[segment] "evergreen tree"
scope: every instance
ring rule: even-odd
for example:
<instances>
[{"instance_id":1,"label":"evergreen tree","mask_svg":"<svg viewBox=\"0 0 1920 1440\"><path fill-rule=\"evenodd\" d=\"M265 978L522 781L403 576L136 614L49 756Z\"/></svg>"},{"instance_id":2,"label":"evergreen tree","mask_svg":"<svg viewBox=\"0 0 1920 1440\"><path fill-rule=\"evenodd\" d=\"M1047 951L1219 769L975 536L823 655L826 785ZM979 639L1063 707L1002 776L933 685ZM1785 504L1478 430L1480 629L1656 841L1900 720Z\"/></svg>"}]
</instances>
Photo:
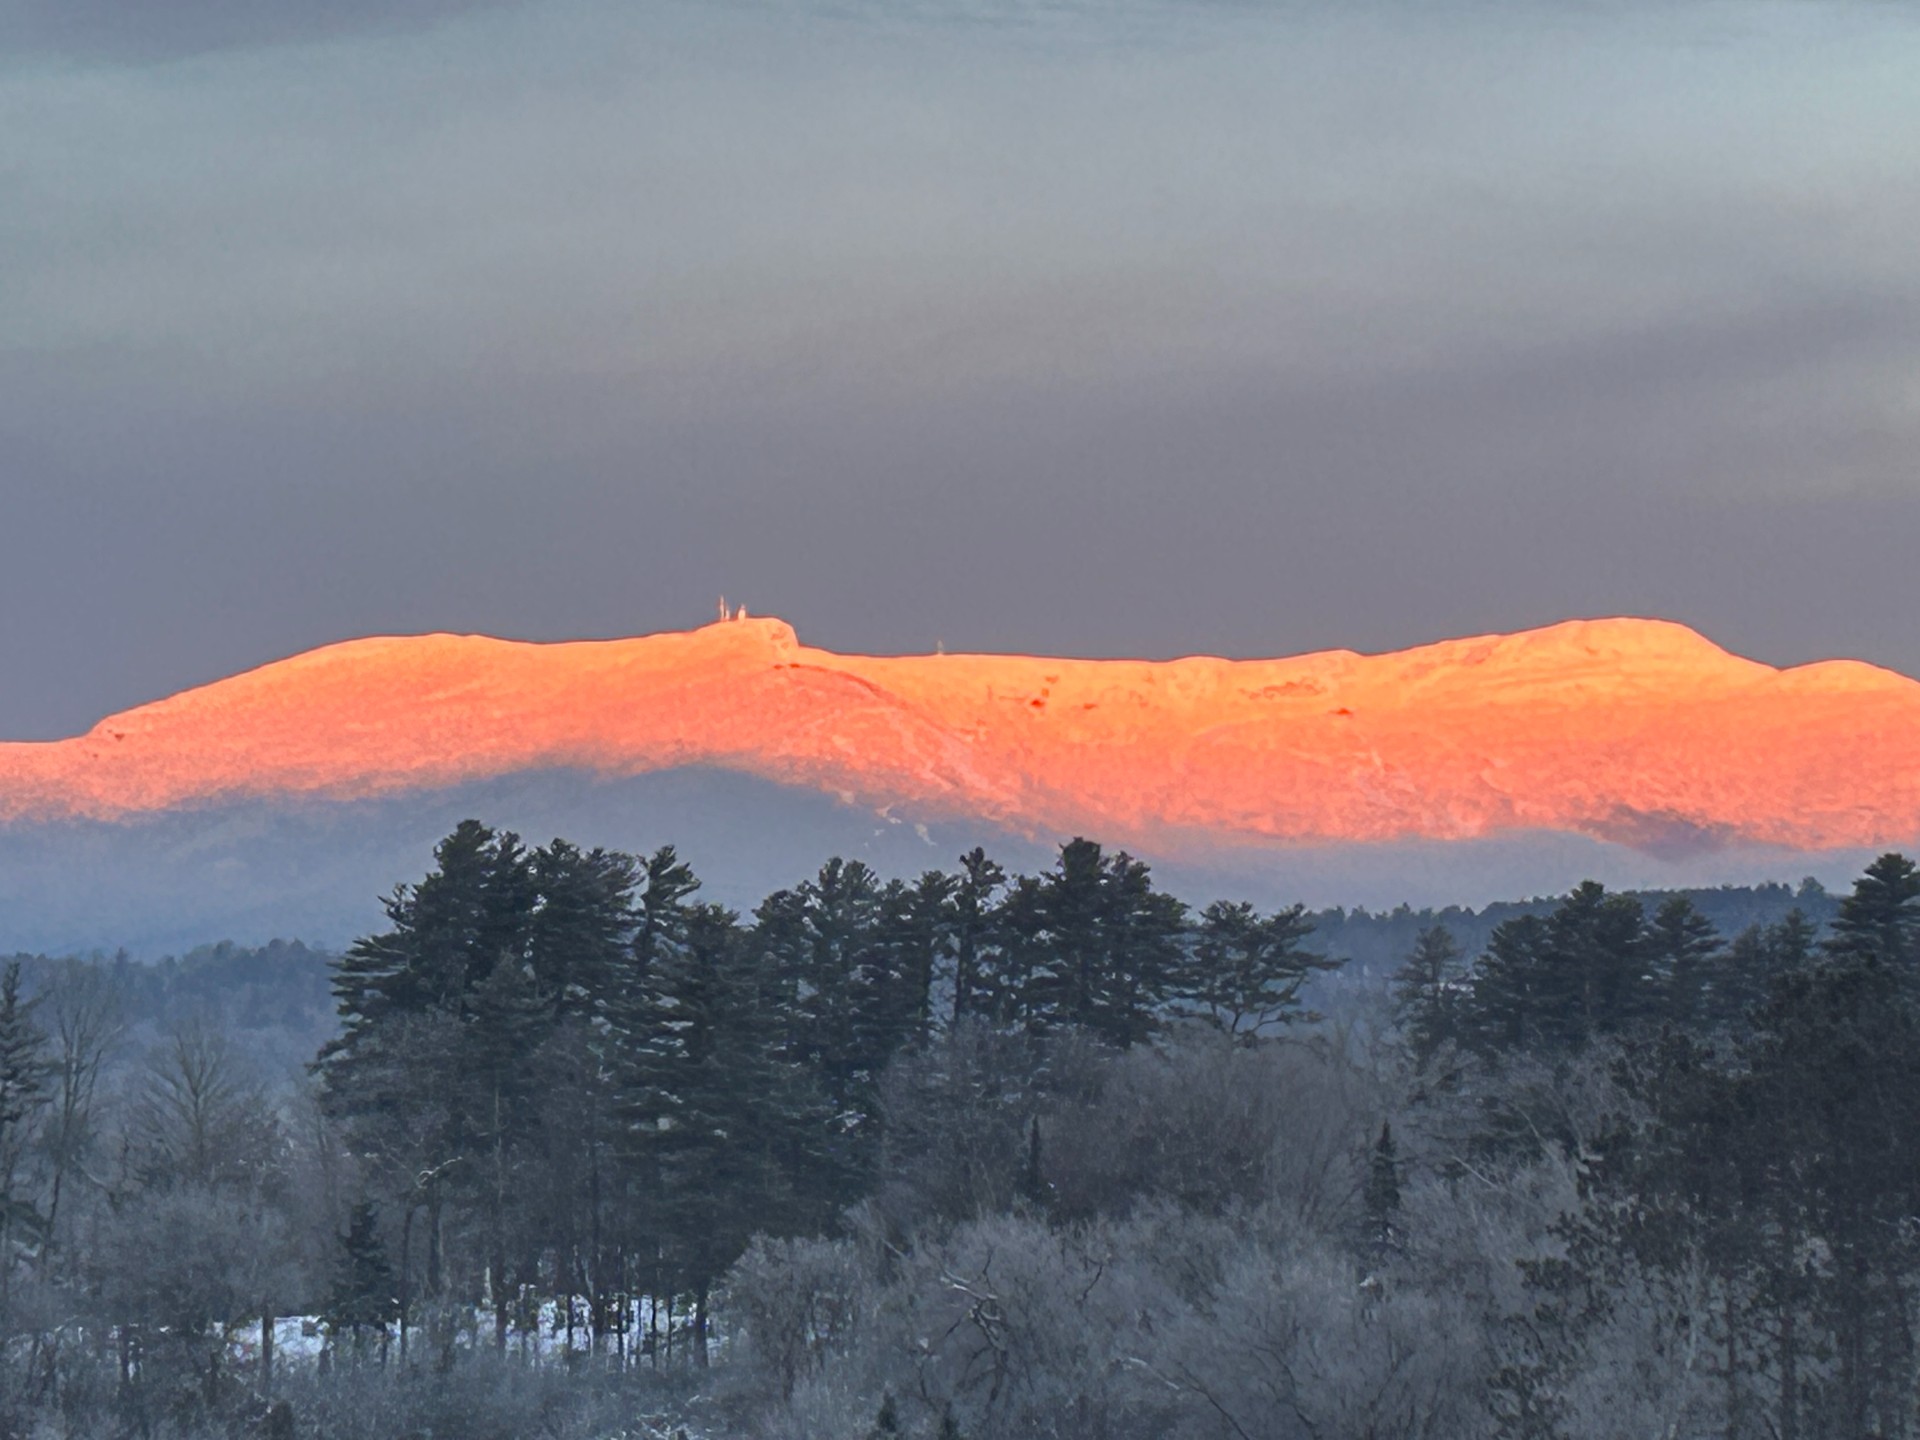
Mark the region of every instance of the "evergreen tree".
<instances>
[{"instance_id":1,"label":"evergreen tree","mask_svg":"<svg viewBox=\"0 0 1920 1440\"><path fill-rule=\"evenodd\" d=\"M369 1163L368 1178L408 1206L426 1208L426 1289L436 1300L453 1274L448 1242L472 1244L459 1273L471 1290L482 1275L492 1277L497 1338L504 1345L510 1268L531 1267L518 1238L533 1220L525 1197L541 1191L528 1180L546 1164L565 1173L579 1167L580 1157L552 1149L568 1134L544 1130L543 1084L550 1083L566 1017L582 1023L598 1008L589 987L600 983L603 960L582 938L625 923L616 915L595 917L585 895L611 876L610 908L617 911L622 862L601 855L590 877L586 857L563 841L531 857L515 836L466 820L435 849L436 867L416 885L399 887L387 903L389 929L355 943L334 968L342 1029L316 1061L325 1109L345 1127L347 1143ZM544 880L556 891L551 908L540 890Z\"/></svg>"},{"instance_id":2,"label":"evergreen tree","mask_svg":"<svg viewBox=\"0 0 1920 1440\"><path fill-rule=\"evenodd\" d=\"M733 948L734 915L694 900L701 882L671 846L662 846L645 860L629 962L601 1001L603 1021L611 1039L617 1125L614 1158L624 1202L618 1239L640 1271L640 1283L653 1295L673 1293L668 1271L681 1265L673 1253L687 1252L686 1221L677 1202L679 1177L667 1173L677 1151L703 1155L699 1148L728 1125L728 1105L714 1101L711 1077L723 1008L730 1003L723 974ZM596 1302L595 1326L604 1325L605 1296ZM623 1279L603 1260L608 1284ZM682 1171L699 1171L700 1161L681 1160Z\"/></svg>"},{"instance_id":3,"label":"evergreen tree","mask_svg":"<svg viewBox=\"0 0 1920 1440\"><path fill-rule=\"evenodd\" d=\"M993 944L995 912L1000 890L1006 882L1006 871L977 847L960 857L961 872L953 894L953 987L951 1021L956 1025L967 1016L992 1010L994 996L989 952Z\"/></svg>"},{"instance_id":4,"label":"evergreen tree","mask_svg":"<svg viewBox=\"0 0 1920 1440\"><path fill-rule=\"evenodd\" d=\"M633 897L640 880L633 857L597 849L585 852L565 840L557 839L531 855L527 874L536 898L528 923L527 957L540 991L549 998L556 1016L587 1011L595 999L615 992L630 955L635 922Z\"/></svg>"},{"instance_id":5,"label":"evergreen tree","mask_svg":"<svg viewBox=\"0 0 1920 1440\"><path fill-rule=\"evenodd\" d=\"M957 900L959 881L944 872L932 870L924 872L910 890L890 891L889 911L890 947L894 952L890 973L899 989L898 1014L891 1021L907 1039L923 1044L933 1032L935 989L950 972L958 923Z\"/></svg>"},{"instance_id":6,"label":"evergreen tree","mask_svg":"<svg viewBox=\"0 0 1920 1440\"><path fill-rule=\"evenodd\" d=\"M1872 861L1841 905L1825 949L1830 955L1874 959L1909 976L1920 966L1920 867L1903 855L1892 851Z\"/></svg>"},{"instance_id":7,"label":"evergreen tree","mask_svg":"<svg viewBox=\"0 0 1920 1440\"><path fill-rule=\"evenodd\" d=\"M885 892L871 870L860 861L829 860L814 879L769 897L756 912L752 944L771 987L765 1011L782 1065L812 1078L806 1098L820 1097L830 1109L831 1119L794 1152L796 1163L807 1157L794 1181L809 1203L837 1208L861 1193L876 1157L880 1138L877 1087L881 1072L908 1036L908 1021L893 971Z\"/></svg>"},{"instance_id":8,"label":"evergreen tree","mask_svg":"<svg viewBox=\"0 0 1920 1440\"><path fill-rule=\"evenodd\" d=\"M1767 1000L1777 979L1807 966L1814 952L1814 931L1800 911L1796 908L1780 921L1770 925L1752 925L1735 937L1730 945L1708 957L1705 1018L1709 1024L1745 1029L1749 1026L1755 1011Z\"/></svg>"},{"instance_id":9,"label":"evergreen tree","mask_svg":"<svg viewBox=\"0 0 1920 1440\"><path fill-rule=\"evenodd\" d=\"M903 1433L897 1405L891 1391L885 1391L873 1426L868 1433L868 1440L887 1440Z\"/></svg>"},{"instance_id":10,"label":"evergreen tree","mask_svg":"<svg viewBox=\"0 0 1920 1440\"><path fill-rule=\"evenodd\" d=\"M1563 997L1554 996L1546 975L1549 932L1543 917L1523 915L1502 922L1493 930L1486 950L1477 963L1460 1017L1461 1031L1469 1044L1484 1056L1518 1051L1540 1041L1537 1017L1542 1008Z\"/></svg>"},{"instance_id":11,"label":"evergreen tree","mask_svg":"<svg viewBox=\"0 0 1920 1440\"><path fill-rule=\"evenodd\" d=\"M1160 1028L1181 965L1187 910L1182 901L1154 889L1147 865L1120 851L1106 861L1097 926L1098 949L1075 943L1077 992L1073 1001L1072 1020L1108 1042L1123 1048L1149 1040Z\"/></svg>"},{"instance_id":12,"label":"evergreen tree","mask_svg":"<svg viewBox=\"0 0 1920 1440\"><path fill-rule=\"evenodd\" d=\"M685 948L692 909L690 902L701 885L690 866L681 860L671 845L656 850L645 862L640 893L638 923L632 939L632 949L641 973L660 960Z\"/></svg>"},{"instance_id":13,"label":"evergreen tree","mask_svg":"<svg viewBox=\"0 0 1920 1440\"><path fill-rule=\"evenodd\" d=\"M624 1124L642 1134L673 1126L680 1080L696 1038L711 1032L715 957L694 942L704 918L694 897L700 881L668 844L647 858L630 961L603 999L603 1014L615 1041ZM732 926L732 915L720 917L722 929Z\"/></svg>"},{"instance_id":14,"label":"evergreen tree","mask_svg":"<svg viewBox=\"0 0 1920 1440\"><path fill-rule=\"evenodd\" d=\"M931 976L942 940L938 899L922 920L914 888L895 878L879 885L874 901L869 933L860 945L847 1000L852 1028L852 1046L858 1070L875 1081L901 1047L925 1035L931 1004Z\"/></svg>"},{"instance_id":15,"label":"evergreen tree","mask_svg":"<svg viewBox=\"0 0 1920 1440\"><path fill-rule=\"evenodd\" d=\"M363 1350L365 1332L370 1329L382 1331L399 1315L395 1275L378 1232L376 1208L371 1201L362 1200L352 1209L347 1232L339 1239L323 1317L336 1336L343 1331L351 1335L356 1355Z\"/></svg>"},{"instance_id":16,"label":"evergreen tree","mask_svg":"<svg viewBox=\"0 0 1920 1440\"><path fill-rule=\"evenodd\" d=\"M1656 912L1647 936L1651 969L1664 989L1664 1017L1683 1026L1695 1025L1720 1009L1720 997L1709 994L1716 960L1722 948L1718 932L1686 895L1675 895L1664 901Z\"/></svg>"},{"instance_id":17,"label":"evergreen tree","mask_svg":"<svg viewBox=\"0 0 1920 1440\"><path fill-rule=\"evenodd\" d=\"M14 960L0 973L0 1313L9 1301L17 1249L41 1240L46 1220L26 1181L25 1162L39 1131L39 1120L48 1103L47 1081L51 1070L47 1041L32 1018L33 1005L21 996L21 962Z\"/></svg>"},{"instance_id":18,"label":"evergreen tree","mask_svg":"<svg viewBox=\"0 0 1920 1440\"><path fill-rule=\"evenodd\" d=\"M788 1001L784 1018L792 1048L841 1095L854 1091L885 1055L876 1011L885 1004L883 928L882 891L876 877L864 863L833 858L815 876L792 891L775 892L755 914L758 947L770 958Z\"/></svg>"},{"instance_id":19,"label":"evergreen tree","mask_svg":"<svg viewBox=\"0 0 1920 1440\"><path fill-rule=\"evenodd\" d=\"M991 972L980 975L980 991L986 1010L997 1024L1039 1031L1046 1027L1048 1015L1042 1007L1047 1003L1051 948L1044 883L1037 877L1022 875L1013 877L990 921L995 940Z\"/></svg>"},{"instance_id":20,"label":"evergreen tree","mask_svg":"<svg viewBox=\"0 0 1920 1440\"><path fill-rule=\"evenodd\" d=\"M1461 949L1445 925L1423 927L1408 958L1393 977L1392 988L1395 1018L1418 1067L1424 1068L1444 1046L1461 1038L1460 1010L1465 979Z\"/></svg>"},{"instance_id":21,"label":"evergreen tree","mask_svg":"<svg viewBox=\"0 0 1920 1440\"><path fill-rule=\"evenodd\" d=\"M340 1034L324 1048L316 1067L337 1096L359 1089L348 1080L356 1070L381 1068L396 1058L389 1043L400 1031L394 1020L433 1014L459 1015L469 994L504 956L523 956L534 901L528 863L516 837L467 820L435 848L436 868L418 884L399 887L385 903L390 929L355 942L335 964L333 986L342 1023Z\"/></svg>"},{"instance_id":22,"label":"evergreen tree","mask_svg":"<svg viewBox=\"0 0 1920 1440\"><path fill-rule=\"evenodd\" d=\"M674 927L677 938L648 973L648 1012L657 1022L641 1036L627 1112L642 1211L651 1217L666 1293L692 1293L703 1316L703 1296L756 1232L787 1233L823 1222L841 1197L822 1180L831 1114L808 1073L791 1061L772 1005L779 992L732 911L714 905L685 905Z\"/></svg>"},{"instance_id":23,"label":"evergreen tree","mask_svg":"<svg viewBox=\"0 0 1920 1440\"><path fill-rule=\"evenodd\" d=\"M620 1164L620 1088L628 1002L634 979L642 865L629 855L597 849L587 851L558 838L531 856L531 880L536 897L529 925L526 975L548 1019L512 1037L517 1048L531 1042L529 1082L513 1101L530 1126L514 1136L514 1171L521 1176L520 1202L552 1248L552 1267L569 1297L579 1289L588 1296L590 1342L597 1351L610 1338L615 1294L622 1283L622 1216L631 1212Z\"/></svg>"},{"instance_id":24,"label":"evergreen tree","mask_svg":"<svg viewBox=\"0 0 1920 1440\"><path fill-rule=\"evenodd\" d=\"M1659 1014L1662 987L1654 971L1654 955L1640 903L1631 896L1610 894L1590 880L1575 889L1548 917L1520 916L1497 925L1475 972L1462 1030L1473 1047L1488 1055L1523 1050L1567 1054L1601 1037L1622 1035Z\"/></svg>"},{"instance_id":25,"label":"evergreen tree","mask_svg":"<svg viewBox=\"0 0 1920 1440\"><path fill-rule=\"evenodd\" d=\"M469 996L461 1055L459 1114L465 1134L462 1150L479 1163L464 1168L459 1177L484 1219L487 1269L494 1308L496 1346L504 1350L511 1316L512 1285L522 1278L513 1262L526 1252L516 1244L515 1221L526 1217L518 1199L526 1192L541 1140L535 1055L552 1031L552 1010L528 963L504 956Z\"/></svg>"},{"instance_id":26,"label":"evergreen tree","mask_svg":"<svg viewBox=\"0 0 1920 1440\"><path fill-rule=\"evenodd\" d=\"M1108 858L1097 843L1078 837L1062 846L1057 864L1032 887L1016 885L1012 899L1029 907L1018 913L1004 906L1002 920L1012 933L1008 948L1022 957L1016 1008L1028 1026L1039 1030L1078 1025L1109 1044L1124 1048L1148 1039L1157 1029L1181 967L1185 905L1153 889L1148 867L1122 852Z\"/></svg>"},{"instance_id":27,"label":"evergreen tree","mask_svg":"<svg viewBox=\"0 0 1920 1440\"><path fill-rule=\"evenodd\" d=\"M1911 1098L1920 1091L1920 1020L1902 979L1876 952L1838 950L1827 961L1780 977L1741 1061L1741 1090L1753 1122L1738 1152L1768 1231L1783 1225L1786 1250L1769 1268L1786 1303L1802 1303L1806 1328L1832 1358L1828 1391L1813 1432L1862 1440L1871 1435L1903 1432L1911 1410L1911 1346L1904 1279L1920 1260L1910 1219L1920 1197L1920 1119ZM1820 1264L1807 1263L1809 1250L1821 1254Z\"/></svg>"},{"instance_id":28,"label":"evergreen tree","mask_svg":"<svg viewBox=\"0 0 1920 1440\"><path fill-rule=\"evenodd\" d=\"M729 934L734 920L730 912L710 912L693 900L700 882L670 847L663 847L646 861L631 961L602 1001L603 1014L615 1040L625 1126L643 1135L675 1125L681 1085L697 1046L707 1041L717 1020L720 957L714 938Z\"/></svg>"},{"instance_id":29,"label":"evergreen tree","mask_svg":"<svg viewBox=\"0 0 1920 1440\"><path fill-rule=\"evenodd\" d=\"M1630 895L1609 895L1599 883L1588 881L1577 887L1549 918L1550 954L1556 989L1575 1003L1559 1038L1564 1044L1577 1045L1597 1036L1621 1034L1635 1023L1658 1015L1660 996L1641 904ZM1549 1013L1540 1019L1550 1023L1553 1017Z\"/></svg>"},{"instance_id":30,"label":"evergreen tree","mask_svg":"<svg viewBox=\"0 0 1920 1440\"><path fill-rule=\"evenodd\" d=\"M1309 1017L1299 997L1303 986L1314 973L1338 968L1338 962L1306 949L1304 943L1315 927L1300 904L1263 917L1250 904L1222 902L1206 907L1190 958L1182 965L1176 992L1188 1013L1207 1019L1233 1037L1252 1041L1264 1031Z\"/></svg>"},{"instance_id":31,"label":"evergreen tree","mask_svg":"<svg viewBox=\"0 0 1920 1440\"><path fill-rule=\"evenodd\" d=\"M1370 1244L1379 1249L1388 1249L1396 1243L1398 1218L1401 1204L1397 1150L1388 1121L1383 1121L1380 1132L1370 1154L1363 1200Z\"/></svg>"}]
</instances>

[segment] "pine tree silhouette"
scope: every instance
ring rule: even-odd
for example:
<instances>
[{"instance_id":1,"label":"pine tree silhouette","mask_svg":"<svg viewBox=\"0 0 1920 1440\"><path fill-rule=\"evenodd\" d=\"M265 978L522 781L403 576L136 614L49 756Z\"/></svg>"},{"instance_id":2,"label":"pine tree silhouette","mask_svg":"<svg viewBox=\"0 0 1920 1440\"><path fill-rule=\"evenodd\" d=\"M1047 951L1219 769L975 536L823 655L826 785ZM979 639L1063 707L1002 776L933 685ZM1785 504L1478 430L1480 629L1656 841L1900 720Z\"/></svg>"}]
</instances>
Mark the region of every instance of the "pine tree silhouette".
<instances>
[{"instance_id":1,"label":"pine tree silhouette","mask_svg":"<svg viewBox=\"0 0 1920 1440\"><path fill-rule=\"evenodd\" d=\"M344 1330L350 1333L356 1355L363 1349L367 1329L382 1328L399 1313L394 1274L378 1232L376 1211L372 1202L363 1200L354 1207L346 1235L341 1237L324 1318L336 1333Z\"/></svg>"},{"instance_id":2,"label":"pine tree silhouette","mask_svg":"<svg viewBox=\"0 0 1920 1440\"><path fill-rule=\"evenodd\" d=\"M1384 1121L1371 1154L1364 1196L1370 1243L1382 1250L1391 1248L1397 1240L1397 1219L1401 1205L1396 1146L1391 1134L1390 1122Z\"/></svg>"}]
</instances>

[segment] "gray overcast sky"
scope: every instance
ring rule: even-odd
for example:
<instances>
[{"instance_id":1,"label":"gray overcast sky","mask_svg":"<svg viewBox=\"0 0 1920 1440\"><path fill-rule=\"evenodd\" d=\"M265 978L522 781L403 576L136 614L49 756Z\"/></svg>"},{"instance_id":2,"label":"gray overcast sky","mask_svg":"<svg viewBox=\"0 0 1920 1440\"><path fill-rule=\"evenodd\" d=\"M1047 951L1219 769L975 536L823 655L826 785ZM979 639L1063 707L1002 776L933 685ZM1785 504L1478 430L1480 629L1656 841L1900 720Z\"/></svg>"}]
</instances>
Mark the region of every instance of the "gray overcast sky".
<instances>
[{"instance_id":1,"label":"gray overcast sky","mask_svg":"<svg viewBox=\"0 0 1920 1440\"><path fill-rule=\"evenodd\" d=\"M1339 645L1371 650L1605 612L1664 614L1774 662L1846 654L1920 671L1920 7L1893 4L1118 0L1070 4L365 0L0 0L0 736L54 737L131 704L317 644L364 633L459 629L537 638L634 633L703 622L721 590L837 649L1266 655Z\"/></svg>"}]
</instances>

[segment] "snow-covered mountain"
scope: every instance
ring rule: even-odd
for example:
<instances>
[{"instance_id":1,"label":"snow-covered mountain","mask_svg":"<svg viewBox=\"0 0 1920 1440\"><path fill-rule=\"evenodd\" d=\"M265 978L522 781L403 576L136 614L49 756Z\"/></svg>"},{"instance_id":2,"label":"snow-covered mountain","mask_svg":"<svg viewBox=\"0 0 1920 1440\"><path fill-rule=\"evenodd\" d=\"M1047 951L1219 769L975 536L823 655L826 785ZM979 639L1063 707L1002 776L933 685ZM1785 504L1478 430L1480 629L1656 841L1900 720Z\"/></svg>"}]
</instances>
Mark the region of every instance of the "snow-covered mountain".
<instances>
[{"instance_id":1,"label":"snow-covered mountain","mask_svg":"<svg viewBox=\"0 0 1920 1440\"><path fill-rule=\"evenodd\" d=\"M632 848L678 842L725 900L745 904L832 853L862 854L886 871L943 864L972 842L1034 864L1055 840L1080 832L1132 849L1193 890L1355 903L1479 898L1562 887L1587 874L1635 885L1846 873L1863 853L1920 840L1920 682L1853 661L1777 669L1731 655L1684 626L1613 618L1367 656L1341 651L1275 660L1086 661L1016 656L849 657L804 646L781 620L741 620L621 641L533 644L454 635L369 639L327 647L112 717L69 741L0 744L0 949L293 934L334 939L378 919L372 896L423 869L432 839L468 813L527 832Z\"/></svg>"}]
</instances>

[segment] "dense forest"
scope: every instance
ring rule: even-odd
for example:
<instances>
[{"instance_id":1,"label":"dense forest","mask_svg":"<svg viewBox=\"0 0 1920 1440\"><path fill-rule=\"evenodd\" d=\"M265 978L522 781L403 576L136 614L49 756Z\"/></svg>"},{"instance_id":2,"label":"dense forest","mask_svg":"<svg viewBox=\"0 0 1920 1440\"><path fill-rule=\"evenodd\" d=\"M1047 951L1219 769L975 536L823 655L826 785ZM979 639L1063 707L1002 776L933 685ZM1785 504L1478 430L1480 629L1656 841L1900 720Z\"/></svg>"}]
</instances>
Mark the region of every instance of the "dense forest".
<instances>
[{"instance_id":1,"label":"dense forest","mask_svg":"<svg viewBox=\"0 0 1920 1440\"><path fill-rule=\"evenodd\" d=\"M1587 884L1551 901L1435 916L1185 906L1133 858L1075 839L1043 874L1011 875L980 851L907 883L838 859L744 915L710 904L671 848L643 857L520 839L467 821L439 845L431 873L388 898L386 926L338 955L216 946L157 966L21 957L0 973L0 1434L29 1436L690 1437L1326 1440L1401 1437L1887 1437L1920 1435L1920 873L1885 855L1839 898L1812 885L1638 897Z\"/></svg>"}]
</instances>

